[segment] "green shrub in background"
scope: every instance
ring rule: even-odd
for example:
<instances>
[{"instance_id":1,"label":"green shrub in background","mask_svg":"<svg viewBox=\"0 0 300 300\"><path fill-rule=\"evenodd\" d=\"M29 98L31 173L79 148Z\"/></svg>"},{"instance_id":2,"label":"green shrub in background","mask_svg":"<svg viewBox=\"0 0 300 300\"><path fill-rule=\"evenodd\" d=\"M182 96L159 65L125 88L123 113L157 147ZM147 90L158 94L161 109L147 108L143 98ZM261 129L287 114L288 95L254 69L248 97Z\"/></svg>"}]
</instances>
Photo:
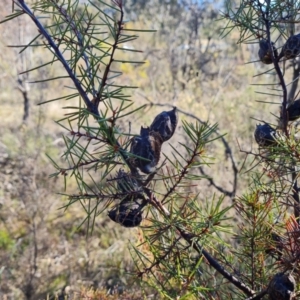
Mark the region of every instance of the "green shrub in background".
<instances>
[{"instance_id":1,"label":"green shrub in background","mask_svg":"<svg viewBox=\"0 0 300 300\"><path fill-rule=\"evenodd\" d=\"M0 245L1 249L6 250L7 250L11 249L13 245L13 241L10 236L8 231L4 229L2 230L0 230Z\"/></svg>"}]
</instances>

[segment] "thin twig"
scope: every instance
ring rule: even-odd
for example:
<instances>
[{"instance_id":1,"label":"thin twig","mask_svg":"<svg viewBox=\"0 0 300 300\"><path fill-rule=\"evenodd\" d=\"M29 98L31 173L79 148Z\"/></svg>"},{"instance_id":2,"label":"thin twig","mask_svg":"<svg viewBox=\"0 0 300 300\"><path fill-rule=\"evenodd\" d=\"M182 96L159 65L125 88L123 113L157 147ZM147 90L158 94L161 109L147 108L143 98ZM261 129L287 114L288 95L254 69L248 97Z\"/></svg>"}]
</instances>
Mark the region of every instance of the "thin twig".
<instances>
[{"instance_id":1,"label":"thin twig","mask_svg":"<svg viewBox=\"0 0 300 300\"><path fill-rule=\"evenodd\" d=\"M115 41L113 45L113 50L110 57L110 60L107 66L103 77L101 86L97 96L98 97L94 102L90 100L86 92L77 78L75 73L73 72L68 64L64 58L58 47L46 30L42 24L40 23L38 19L32 12L26 4L24 0L14 0L17 5L21 7L26 14L31 18L38 28L40 33L44 36L54 51L57 57L61 62L72 80L79 93L83 99L86 105L88 110L96 117L100 116L98 108L102 92L108 78L108 74L113 60L113 56L114 52L117 47L118 39L120 35L123 24L123 17L122 0L114 1L116 5L120 8L121 14L120 21L117 22L118 26L117 30L118 30ZM130 169L133 175L138 176L138 172L130 163L127 156L126 152L120 145L116 140L116 144L118 148L118 151L121 156ZM110 145L114 146L111 142Z\"/></svg>"},{"instance_id":2,"label":"thin twig","mask_svg":"<svg viewBox=\"0 0 300 300\"><path fill-rule=\"evenodd\" d=\"M218 191L227 196L232 198L234 197L233 193L226 190L220 186L215 183L213 179L213 178L210 177L204 172L203 167L199 167L199 169L200 173L206 177L205 179L209 181L209 184L216 188Z\"/></svg>"},{"instance_id":3,"label":"thin twig","mask_svg":"<svg viewBox=\"0 0 300 300\"><path fill-rule=\"evenodd\" d=\"M296 165L297 165L295 161L292 165L292 177L293 187L292 196L295 202L294 207L294 214L299 224L300 222L300 201L299 194L298 177ZM294 100L298 85L300 73L300 62L294 62L293 67L293 77L292 86L289 93L289 101L290 103L293 99Z\"/></svg>"},{"instance_id":4,"label":"thin twig","mask_svg":"<svg viewBox=\"0 0 300 300\"><path fill-rule=\"evenodd\" d=\"M266 28L267 38L272 59L275 70L279 79L280 84L282 88L283 96L282 107L281 112L281 116L283 124L282 123L283 128L282 129L286 136L288 136L288 131L287 127L288 123L287 114L287 110L286 110L288 98L287 89L281 68L279 66L279 61L277 57L275 57L274 49L271 40L271 23L269 19L270 2L272 1L268 0L267 3L267 8L265 9L259 1L258 5L260 6L263 22L264 21Z\"/></svg>"},{"instance_id":5,"label":"thin twig","mask_svg":"<svg viewBox=\"0 0 300 300\"><path fill-rule=\"evenodd\" d=\"M267 290L263 290L263 291L256 295L246 299L247 300L258 300L263 298L268 292Z\"/></svg>"},{"instance_id":6,"label":"thin twig","mask_svg":"<svg viewBox=\"0 0 300 300\"><path fill-rule=\"evenodd\" d=\"M114 1L115 4L119 6L120 10L120 19L114 24L118 27L116 29L114 42L112 46L112 50L109 61L106 66L104 73L99 90L96 97L93 101L97 108L98 108L101 98L103 91L107 83L109 71L110 71L112 63L114 60L114 53L117 48L117 43L118 45L120 35L123 28L123 22L124 14L122 5L122 1Z\"/></svg>"},{"instance_id":7,"label":"thin twig","mask_svg":"<svg viewBox=\"0 0 300 300\"><path fill-rule=\"evenodd\" d=\"M56 56L60 61L63 65L69 76L72 80L80 95L83 99L89 111L96 116L100 116L99 114L98 107L94 104L92 102L89 98L86 92L83 88L76 75L71 69L69 65L66 61L56 44L51 37L44 27L26 4L24 0L14 0L15 3L22 8L25 13L31 18L38 28L40 33L45 37L48 43L52 48L55 53Z\"/></svg>"},{"instance_id":8,"label":"thin twig","mask_svg":"<svg viewBox=\"0 0 300 300\"><path fill-rule=\"evenodd\" d=\"M76 25L73 20L75 18L76 12L76 10L71 18L67 13L67 12L62 6L58 6L56 1L52 1L52 3L64 18L67 23L70 24L72 30L77 38L79 47L80 47L80 53L84 60L86 65L86 70L85 70L88 75L90 82L93 82L93 77L91 71L90 63L85 51L85 49L89 49L89 46L85 47L84 44L84 39L82 35L78 29L77 29ZM94 97L96 97L97 92L96 91L94 87L95 86L92 86L93 90L92 91Z\"/></svg>"}]
</instances>

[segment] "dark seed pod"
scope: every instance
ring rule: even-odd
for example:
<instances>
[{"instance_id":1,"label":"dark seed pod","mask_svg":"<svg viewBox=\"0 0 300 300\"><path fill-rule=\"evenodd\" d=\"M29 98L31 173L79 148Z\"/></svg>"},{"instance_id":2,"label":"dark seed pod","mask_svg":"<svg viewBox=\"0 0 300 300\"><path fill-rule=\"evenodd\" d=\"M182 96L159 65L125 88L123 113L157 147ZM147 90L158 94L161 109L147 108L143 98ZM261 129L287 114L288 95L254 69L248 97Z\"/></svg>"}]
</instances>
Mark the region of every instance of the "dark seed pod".
<instances>
[{"instance_id":1,"label":"dark seed pod","mask_svg":"<svg viewBox=\"0 0 300 300\"><path fill-rule=\"evenodd\" d=\"M254 136L257 143L260 147L265 147L270 146L276 144L276 138L275 140L276 134L276 130L269 125L270 124L264 123L266 124L258 124L255 131Z\"/></svg>"},{"instance_id":2,"label":"dark seed pod","mask_svg":"<svg viewBox=\"0 0 300 300\"><path fill-rule=\"evenodd\" d=\"M288 118L289 121L293 121L299 118L300 116L300 99L299 99L297 100L296 100L287 108Z\"/></svg>"},{"instance_id":3,"label":"dark seed pod","mask_svg":"<svg viewBox=\"0 0 300 300\"><path fill-rule=\"evenodd\" d=\"M136 179L130 173L126 173L123 169L121 169L118 171L117 178L116 176L118 190L123 193L140 192L142 192L142 187L140 187Z\"/></svg>"},{"instance_id":4,"label":"dark seed pod","mask_svg":"<svg viewBox=\"0 0 300 300\"><path fill-rule=\"evenodd\" d=\"M156 168L160 158L161 146L163 141L160 135L154 131L150 131L149 127L145 128L141 127L140 136L136 137L132 139L130 152L135 155L143 158L136 157L132 159L132 163L144 173L149 174L155 172Z\"/></svg>"},{"instance_id":5,"label":"dark seed pod","mask_svg":"<svg viewBox=\"0 0 300 300\"><path fill-rule=\"evenodd\" d=\"M268 287L268 291L269 299L272 300L290 300L294 299L295 296L296 282L294 278L291 274L277 273L272 279Z\"/></svg>"},{"instance_id":6,"label":"dark seed pod","mask_svg":"<svg viewBox=\"0 0 300 300\"><path fill-rule=\"evenodd\" d=\"M296 57L300 54L300 34L290 36L284 45L283 46L281 52L279 56L279 60L280 59L284 57L287 60L292 59Z\"/></svg>"},{"instance_id":7,"label":"dark seed pod","mask_svg":"<svg viewBox=\"0 0 300 300\"><path fill-rule=\"evenodd\" d=\"M145 205L145 204L138 203L137 201L131 201L123 200L122 202L108 213L109 218L115 222L118 223L123 226L128 228L133 227L139 226L141 224L143 217L143 212L142 210Z\"/></svg>"},{"instance_id":8,"label":"dark seed pod","mask_svg":"<svg viewBox=\"0 0 300 300\"><path fill-rule=\"evenodd\" d=\"M160 134L164 142L170 139L173 135L175 131L178 121L178 114L177 109L175 106L174 109L170 111L164 111L156 116L154 120L150 126L150 130L156 132Z\"/></svg>"},{"instance_id":9,"label":"dark seed pod","mask_svg":"<svg viewBox=\"0 0 300 300\"><path fill-rule=\"evenodd\" d=\"M260 61L264 63L265 64L271 64L272 62L272 60L271 49L270 49L268 41L264 39L263 39L259 41L259 49L258 54ZM275 59L276 58L278 57L278 52L276 48L275 47L273 42L271 42L273 49Z\"/></svg>"}]
</instances>

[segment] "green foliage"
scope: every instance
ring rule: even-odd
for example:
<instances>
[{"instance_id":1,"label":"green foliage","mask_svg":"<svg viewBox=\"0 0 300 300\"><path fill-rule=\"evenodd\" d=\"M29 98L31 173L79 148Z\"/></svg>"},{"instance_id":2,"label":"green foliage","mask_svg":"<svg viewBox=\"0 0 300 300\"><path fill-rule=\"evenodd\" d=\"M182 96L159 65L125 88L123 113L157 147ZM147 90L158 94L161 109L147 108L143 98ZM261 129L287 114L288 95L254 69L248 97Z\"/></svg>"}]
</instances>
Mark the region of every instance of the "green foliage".
<instances>
[{"instance_id":1,"label":"green foliage","mask_svg":"<svg viewBox=\"0 0 300 300\"><path fill-rule=\"evenodd\" d=\"M7 250L11 249L14 243L14 242L11 238L10 234L6 229L2 229L1 231L0 229L0 246L1 250Z\"/></svg>"},{"instance_id":2,"label":"green foliage","mask_svg":"<svg viewBox=\"0 0 300 300\"><path fill-rule=\"evenodd\" d=\"M276 136L272 145L263 144L258 126L255 132L255 138L260 147L258 153L245 151L248 158L252 159L252 183L248 193L236 199L236 207L241 217L241 224L236 238L241 245L235 253L236 257L240 263L241 273L247 275L241 277L245 283L262 292L258 299L268 293L273 300L271 294L280 287L268 285L271 279L278 271L292 274L298 280L297 272L293 273L298 267L291 268L289 264L293 251L288 245L294 243L290 230L298 231L299 215L299 204L298 171L299 167L298 144L298 125L292 122L295 118L290 118L289 110L296 99L299 76L297 57L297 42L293 44L286 37L296 37L297 24L299 17L297 13L299 2L271 1L241 1L237 9L231 1L227 1L227 7L223 17L229 21L222 34L227 35L232 29L239 29L239 43L258 43L258 58L261 65L266 64L271 66L266 71L255 75L272 75L276 81L266 86L260 86L264 102L280 106L272 121L274 127ZM291 292L291 300L295 297L295 288ZM262 122L267 123L267 110ZM287 50L292 51L296 55L288 55ZM290 66L293 71L290 75L287 70ZM297 110L293 110L293 114L297 115Z\"/></svg>"},{"instance_id":3,"label":"green foliage","mask_svg":"<svg viewBox=\"0 0 300 300\"><path fill-rule=\"evenodd\" d=\"M290 2L288 1L245 1L241 0L237 9L234 1L228 0L225 3L225 11L224 16L228 22L223 34L227 34L238 27L239 31L239 38L238 42L241 43L257 41L258 38L262 38L269 34L270 35L276 34L285 35L287 30L290 30L290 20L297 22L298 19L297 12L300 6L297 1ZM287 14L287 17L280 17Z\"/></svg>"}]
</instances>

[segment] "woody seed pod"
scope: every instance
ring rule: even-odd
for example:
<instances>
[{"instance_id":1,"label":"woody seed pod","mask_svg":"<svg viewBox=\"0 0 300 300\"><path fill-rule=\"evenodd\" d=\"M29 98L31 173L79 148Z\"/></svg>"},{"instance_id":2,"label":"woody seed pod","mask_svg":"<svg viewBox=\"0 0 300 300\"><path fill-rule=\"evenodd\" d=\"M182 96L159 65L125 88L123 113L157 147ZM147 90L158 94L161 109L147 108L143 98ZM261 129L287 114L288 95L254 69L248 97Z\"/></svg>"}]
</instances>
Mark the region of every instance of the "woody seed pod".
<instances>
[{"instance_id":1,"label":"woody seed pod","mask_svg":"<svg viewBox=\"0 0 300 300\"><path fill-rule=\"evenodd\" d=\"M297 100L296 100L287 108L288 118L289 121L293 121L299 118L300 116L300 99L299 99Z\"/></svg>"},{"instance_id":2,"label":"woody seed pod","mask_svg":"<svg viewBox=\"0 0 300 300\"><path fill-rule=\"evenodd\" d=\"M138 203L138 201L133 201L135 200L130 201L124 200L122 202L108 213L109 218L115 222L127 228L139 226L142 221L143 217L143 212L142 210L145 205L145 203Z\"/></svg>"},{"instance_id":3,"label":"woody seed pod","mask_svg":"<svg viewBox=\"0 0 300 300\"><path fill-rule=\"evenodd\" d=\"M300 34L290 36L284 45L283 46L281 52L279 56L279 60L283 57L287 60L292 59L296 57L300 54Z\"/></svg>"},{"instance_id":4,"label":"woody seed pod","mask_svg":"<svg viewBox=\"0 0 300 300\"><path fill-rule=\"evenodd\" d=\"M135 155L140 157L133 158L132 161L133 165L140 169L143 173L148 174L155 172L156 168L160 158L161 146L163 141L160 135L156 132L150 131L149 127L145 128L141 127L140 136L135 137L132 139L130 152Z\"/></svg>"},{"instance_id":5,"label":"woody seed pod","mask_svg":"<svg viewBox=\"0 0 300 300\"><path fill-rule=\"evenodd\" d=\"M264 63L265 64L271 64L272 62L272 58L270 49L268 41L265 39L263 39L259 41L259 49L258 54L260 61ZM273 49L275 59L276 58L278 57L278 53L276 48L275 47L273 42L271 42Z\"/></svg>"},{"instance_id":6,"label":"woody seed pod","mask_svg":"<svg viewBox=\"0 0 300 300\"><path fill-rule=\"evenodd\" d=\"M255 131L254 136L257 143L260 147L265 147L270 146L276 144L276 138L275 140L276 134L276 130L273 128L267 123L263 124L258 124Z\"/></svg>"},{"instance_id":7,"label":"woody seed pod","mask_svg":"<svg viewBox=\"0 0 300 300\"><path fill-rule=\"evenodd\" d=\"M268 287L268 291L269 299L272 300L290 300L294 299L295 293L296 283L294 278L291 274L277 273L270 282L270 283Z\"/></svg>"},{"instance_id":8,"label":"woody seed pod","mask_svg":"<svg viewBox=\"0 0 300 300\"><path fill-rule=\"evenodd\" d=\"M156 116L154 120L150 126L150 130L156 132L160 134L164 142L170 139L173 135L175 131L178 121L178 115L177 108L175 107L170 111L164 111Z\"/></svg>"}]
</instances>

